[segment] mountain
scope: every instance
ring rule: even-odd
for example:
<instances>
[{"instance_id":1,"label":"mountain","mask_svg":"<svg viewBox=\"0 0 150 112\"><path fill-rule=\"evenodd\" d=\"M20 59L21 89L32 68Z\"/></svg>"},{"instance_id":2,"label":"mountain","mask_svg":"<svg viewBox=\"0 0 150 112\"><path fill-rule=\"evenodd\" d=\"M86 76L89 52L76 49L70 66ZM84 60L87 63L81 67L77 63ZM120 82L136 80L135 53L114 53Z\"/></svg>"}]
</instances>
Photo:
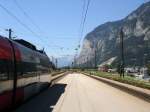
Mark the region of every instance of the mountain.
<instances>
[{"instance_id":1,"label":"mountain","mask_svg":"<svg viewBox=\"0 0 150 112\"><path fill-rule=\"evenodd\" d=\"M74 56L68 55L70 56L64 56L57 58L58 66L58 68L69 66L71 66Z\"/></svg>"},{"instance_id":2,"label":"mountain","mask_svg":"<svg viewBox=\"0 0 150 112\"><path fill-rule=\"evenodd\" d=\"M82 48L79 56L76 63L78 65L90 66L94 66L95 55L96 53L96 62L98 65L114 57L116 57L113 63L115 65L119 62L120 58L120 42L119 33L121 28L123 29L124 35L124 47L125 61L125 65L134 65L141 66L146 62L150 62L150 2L148 2L141 5L141 6L126 17L124 19L112 22L108 22L101 25L94 29L92 32L88 33L84 39Z\"/></svg>"}]
</instances>

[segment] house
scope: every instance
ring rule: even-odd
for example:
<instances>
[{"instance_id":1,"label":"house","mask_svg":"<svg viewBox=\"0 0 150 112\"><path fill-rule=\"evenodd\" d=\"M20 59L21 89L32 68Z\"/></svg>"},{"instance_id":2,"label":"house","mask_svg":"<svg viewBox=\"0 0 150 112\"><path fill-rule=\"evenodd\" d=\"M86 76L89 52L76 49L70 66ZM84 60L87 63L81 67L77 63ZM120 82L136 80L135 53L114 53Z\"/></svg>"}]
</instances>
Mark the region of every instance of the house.
<instances>
[{"instance_id":1,"label":"house","mask_svg":"<svg viewBox=\"0 0 150 112\"><path fill-rule=\"evenodd\" d=\"M108 72L109 68L107 65L101 65L103 66L98 66L98 70L104 72Z\"/></svg>"},{"instance_id":2,"label":"house","mask_svg":"<svg viewBox=\"0 0 150 112\"><path fill-rule=\"evenodd\" d=\"M116 58L117 57L113 57L108 60L104 62L99 65L98 66L98 70L104 72L108 72L109 70L109 65L111 65L114 61Z\"/></svg>"},{"instance_id":3,"label":"house","mask_svg":"<svg viewBox=\"0 0 150 112\"><path fill-rule=\"evenodd\" d=\"M150 77L148 73L148 68L146 67L142 67L140 70L140 76L141 74L142 78L146 78Z\"/></svg>"}]
</instances>

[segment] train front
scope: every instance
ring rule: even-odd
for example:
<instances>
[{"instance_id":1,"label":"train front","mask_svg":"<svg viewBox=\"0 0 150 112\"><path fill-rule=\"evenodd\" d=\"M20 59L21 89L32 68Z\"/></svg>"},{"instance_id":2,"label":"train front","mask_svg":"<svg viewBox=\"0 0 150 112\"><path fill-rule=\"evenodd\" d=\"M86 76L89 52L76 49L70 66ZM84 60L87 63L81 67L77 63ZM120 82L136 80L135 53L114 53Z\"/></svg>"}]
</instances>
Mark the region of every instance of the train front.
<instances>
[{"instance_id":1,"label":"train front","mask_svg":"<svg viewBox=\"0 0 150 112\"><path fill-rule=\"evenodd\" d=\"M28 42L21 39L22 40L10 40L1 36L0 37L0 112L3 111L7 111L15 107L34 95L38 93L45 88L48 87L51 82L51 74L50 74L53 68L53 66L45 52L38 51L35 46Z\"/></svg>"}]
</instances>

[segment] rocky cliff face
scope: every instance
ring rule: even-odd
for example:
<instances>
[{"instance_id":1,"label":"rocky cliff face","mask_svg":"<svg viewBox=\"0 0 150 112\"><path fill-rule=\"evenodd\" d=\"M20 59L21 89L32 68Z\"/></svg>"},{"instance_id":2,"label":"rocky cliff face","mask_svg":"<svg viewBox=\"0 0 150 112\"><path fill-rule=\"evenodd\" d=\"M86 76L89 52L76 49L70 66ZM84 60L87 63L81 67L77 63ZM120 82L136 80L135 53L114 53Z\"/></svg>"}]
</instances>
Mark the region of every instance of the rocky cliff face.
<instances>
[{"instance_id":1,"label":"rocky cliff face","mask_svg":"<svg viewBox=\"0 0 150 112\"><path fill-rule=\"evenodd\" d=\"M77 60L77 64L81 64L82 65L87 64L85 65L90 64L89 66L94 65L94 60L95 54L94 52L96 51L96 59L97 64L99 64L113 57L117 57L114 63L114 64L119 61L120 57L120 41L119 36L120 28L123 28L124 36L124 44L125 52L124 50L125 56L125 64L128 65L143 65L143 63L148 62L149 59L150 61L150 2L149 2L142 5L136 10L130 14L125 18L121 20L113 22L108 22L97 27L84 38L83 45L79 56Z\"/></svg>"}]
</instances>

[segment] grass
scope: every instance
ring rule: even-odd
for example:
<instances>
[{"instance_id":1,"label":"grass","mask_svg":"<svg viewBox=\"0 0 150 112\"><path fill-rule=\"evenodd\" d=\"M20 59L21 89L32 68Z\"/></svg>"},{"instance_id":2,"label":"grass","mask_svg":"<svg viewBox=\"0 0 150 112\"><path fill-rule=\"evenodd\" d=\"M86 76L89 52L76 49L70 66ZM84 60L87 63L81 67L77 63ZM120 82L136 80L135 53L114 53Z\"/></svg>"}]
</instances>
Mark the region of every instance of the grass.
<instances>
[{"instance_id":1,"label":"grass","mask_svg":"<svg viewBox=\"0 0 150 112\"><path fill-rule=\"evenodd\" d=\"M95 75L101 77L113 80L124 83L139 87L143 88L148 89L150 90L150 82L148 82L138 79L133 78L135 77L126 76L123 78L118 75L120 74L113 74L104 72L94 71L83 71L89 74Z\"/></svg>"}]
</instances>

